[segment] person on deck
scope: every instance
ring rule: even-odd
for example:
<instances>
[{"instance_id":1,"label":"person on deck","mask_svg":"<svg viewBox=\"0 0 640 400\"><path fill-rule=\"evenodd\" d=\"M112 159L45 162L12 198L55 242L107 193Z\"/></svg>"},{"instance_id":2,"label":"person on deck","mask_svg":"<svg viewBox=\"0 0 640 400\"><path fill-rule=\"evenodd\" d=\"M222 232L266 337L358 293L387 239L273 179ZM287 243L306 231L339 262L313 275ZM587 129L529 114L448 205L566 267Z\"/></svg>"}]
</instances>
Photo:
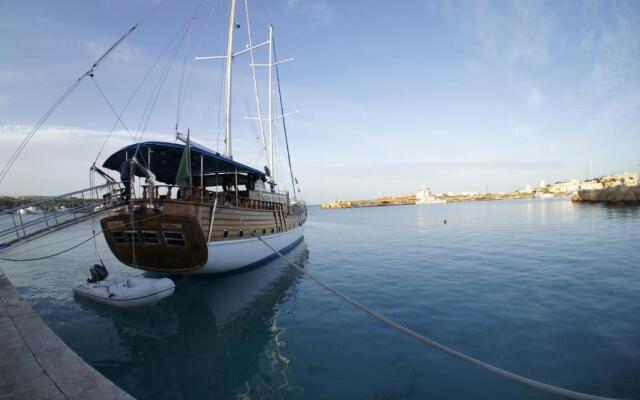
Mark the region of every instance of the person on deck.
<instances>
[{"instance_id":1,"label":"person on deck","mask_svg":"<svg viewBox=\"0 0 640 400\"><path fill-rule=\"evenodd\" d=\"M120 176L121 180L124 185L123 195L125 202L129 202L130 198L131 178L130 161L125 159L120 167Z\"/></svg>"}]
</instances>

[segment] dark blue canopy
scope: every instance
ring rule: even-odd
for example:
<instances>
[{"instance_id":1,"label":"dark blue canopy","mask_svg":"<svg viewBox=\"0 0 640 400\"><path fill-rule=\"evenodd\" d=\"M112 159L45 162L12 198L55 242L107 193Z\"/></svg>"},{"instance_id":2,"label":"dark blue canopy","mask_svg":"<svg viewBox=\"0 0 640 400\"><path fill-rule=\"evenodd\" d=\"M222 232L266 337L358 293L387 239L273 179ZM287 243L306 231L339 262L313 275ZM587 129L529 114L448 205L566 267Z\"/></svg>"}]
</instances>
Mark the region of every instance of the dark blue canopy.
<instances>
[{"instance_id":1,"label":"dark blue canopy","mask_svg":"<svg viewBox=\"0 0 640 400\"><path fill-rule=\"evenodd\" d=\"M159 142L144 142L127 146L112 154L103 164L104 168L119 171L126 156L131 157L135 154L139 162L146 167L149 153L151 151L149 170L155 174L157 181L175 185L175 179L185 146L181 143ZM245 173L254 178L265 180L265 173L230 159L218 153L191 142L191 169L192 175L200 175L201 161L202 157L204 175L209 175L217 173L230 173L234 172ZM137 176L145 176L139 171L135 171Z\"/></svg>"}]
</instances>

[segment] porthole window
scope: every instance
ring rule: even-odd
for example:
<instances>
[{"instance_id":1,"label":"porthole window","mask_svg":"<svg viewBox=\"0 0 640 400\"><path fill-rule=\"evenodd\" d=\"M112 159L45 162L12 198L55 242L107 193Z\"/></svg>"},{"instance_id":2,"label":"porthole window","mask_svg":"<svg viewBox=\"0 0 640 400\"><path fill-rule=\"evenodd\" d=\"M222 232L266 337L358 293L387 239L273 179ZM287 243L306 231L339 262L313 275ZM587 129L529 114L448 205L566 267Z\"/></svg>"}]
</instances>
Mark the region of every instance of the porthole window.
<instances>
[{"instance_id":1,"label":"porthole window","mask_svg":"<svg viewBox=\"0 0 640 400\"><path fill-rule=\"evenodd\" d=\"M126 241L132 243L139 243L140 241L140 237L137 231L125 231Z\"/></svg>"},{"instance_id":2,"label":"porthole window","mask_svg":"<svg viewBox=\"0 0 640 400\"><path fill-rule=\"evenodd\" d=\"M127 241L124 235L124 232L120 231L113 231L115 232L111 232L112 237L115 243L119 244L123 244L127 242Z\"/></svg>"},{"instance_id":3,"label":"porthole window","mask_svg":"<svg viewBox=\"0 0 640 400\"><path fill-rule=\"evenodd\" d=\"M223 238L226 239L228 239L228 231L226 230L224 230L223 234Z\"/></svg>"},{"instance_id":4,"label":"porthole window","mask_svg":"<svg viewBox=\"0 0 640 400\"><path fill-rule=\"evenodd\" d=\"M160 244L160 238L157 231L142 231L142 235L145 243L148 244Z\"/></svg>"},{"instance_id":5,"label":"porthole window","mask_svg":"<svg viewBox=\"0 0 640 400\"><path fill-rule=\"evenodd\" d=\"M166 232L163 232L164 239L167 245L176 246L184 246L186 245L186 241L182 233L180 232L164 231Z\"/></svg>"}]
</instances>

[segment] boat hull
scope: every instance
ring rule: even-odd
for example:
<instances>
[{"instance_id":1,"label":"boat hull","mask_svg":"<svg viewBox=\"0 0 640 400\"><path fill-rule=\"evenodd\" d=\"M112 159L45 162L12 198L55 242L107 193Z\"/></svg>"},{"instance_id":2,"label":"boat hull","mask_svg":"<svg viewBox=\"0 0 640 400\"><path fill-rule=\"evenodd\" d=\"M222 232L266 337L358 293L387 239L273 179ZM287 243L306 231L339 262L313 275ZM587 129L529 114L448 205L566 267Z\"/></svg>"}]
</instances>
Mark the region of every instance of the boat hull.
<instances>
[{"instance_id":1,"label":"boat hull","mask_svg":"<svg viewBox=\"0 0 640 400\"><path fill-rule=\"evenodd\" d=\"M207 274L226 273L257 265L267 261L277 256L269 247L256 238L243 239L213 242L209 242L207 246L208 250L208 258L203 268L194 274ZM271 235L260 237L267 243L282 252L289 250L302 241L303 235L303 228L299 227L288 231Z\"/></svg>"},{"instance_id":2,"label":"boat hull","mask_svg":"<svg viewBox=\"0 0 640 400\"><path fill-rule=\"evenodd\" d=\"M74 295L105 304L118 307L137 307L152 304L174 293L175 289L175 284L168 278L157 279L134 277L127 278L122 276L121 278L109 279L95 283L84 283L73 287Z\"/></svg>"}]
</instances>

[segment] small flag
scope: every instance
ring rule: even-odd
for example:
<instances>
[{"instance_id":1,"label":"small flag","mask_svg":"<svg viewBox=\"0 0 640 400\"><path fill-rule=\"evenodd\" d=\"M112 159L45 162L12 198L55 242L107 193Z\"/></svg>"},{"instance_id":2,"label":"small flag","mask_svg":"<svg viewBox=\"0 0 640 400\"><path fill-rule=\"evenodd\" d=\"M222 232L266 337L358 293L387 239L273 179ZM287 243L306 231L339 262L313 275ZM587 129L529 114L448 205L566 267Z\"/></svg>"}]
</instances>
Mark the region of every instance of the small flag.
<instances>
[{"instance_id":1,"label":"small flag","mask_svg":"<svg viewBox=\"0 0 640 400\"><path fill-rule=\"evenodd\" d=\"M187 137L186 145L184 150L182 156L178 169L175 181L176 185L182 186L186 186L191 187L191 175L190 148L190 135L188 132Z\"/></svg>"}]
</instances>

